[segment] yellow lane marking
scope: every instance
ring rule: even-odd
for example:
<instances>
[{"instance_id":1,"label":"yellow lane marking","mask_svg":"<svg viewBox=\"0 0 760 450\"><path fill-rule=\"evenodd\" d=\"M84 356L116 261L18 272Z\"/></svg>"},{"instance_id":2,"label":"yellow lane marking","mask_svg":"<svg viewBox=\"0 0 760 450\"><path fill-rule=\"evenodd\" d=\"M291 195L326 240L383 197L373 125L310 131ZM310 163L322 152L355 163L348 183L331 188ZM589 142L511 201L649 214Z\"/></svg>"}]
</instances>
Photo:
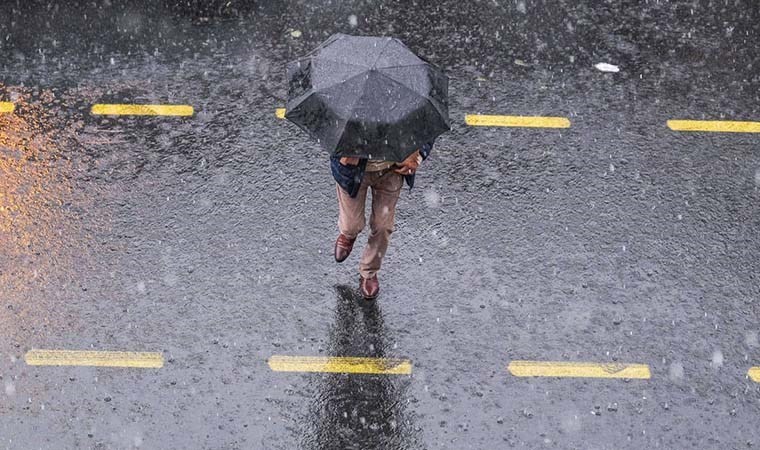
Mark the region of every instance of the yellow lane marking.
<instances>
[{"instance_id":1,"label":"yellow lane marking","mask_svg":"<svg viewBox=\"0 0 760 450\"><path fill-rule=\"evenodd\" d=\"M161 353L151 352L93 351L46 350L29 350L25 356L25 360L28 365L39 366L86 366L111 367L156 368L161 368L163 364L163 357Z\"/></svg>"},{"instance_id":2,"label":"yellow lane marking","mask_svg":"<svg viewBox=\"0 0 760 450\"><path fill-rule=\"evenodd\" d=\"M189 105L151 105L129 104L96 104L92 106L91 113L94 115L142 115L181 116L193 116L193 107Z\"/></svg>"},{"instance_id":3,"label":"yellow lane marking","mask_svg":"<svg viewBox=\"0 0 760 450\"><path fill-rule=\"evenodd\" d=\"M15 109L15 104L10 102L0 102L0 113L12 113Z\"/></svg>"},{"instance_id":4,"label":"yellow lane marking","mask_svg":"<svg viewBox=\"0 0 760 450\"><path fill-rule=\"evenodd\" d=\"M521 116L487 115L480 115L468 114L464 116L466 124L472 126L489 126L512 127L526 127L549 128L569 128L571 124L569 119L562 117Z\"/></svg>"},{"instance_id":5,"label":"yellow lane marking","mask_svg":"<svg viewBox=\"0 0 760 450\"><path fill-rule=\"evenodd\" d=\"M686 120L667 120L667 126L674 131L691 131L714 132L732 132L755 133L760 133L760 122L724 121L687 120Z\"/></svg>"},{"instance_id":6,"label":"yellow lane marking","mask_svg":"<svg viewBox=\"0 0 760 450\"><path fill-rule=\"evenodd\" d=\"M648 365L638 364L606 363L574 362L528 361L512 361L508 366L509 373L518 377L570 377L647 379L651 377Z\"/></svg>"},{"instance_id":7,"label":"yellow lane marking","mask_svg":"<svg viewBox=\"0 0 760 450\"><path fill-rule=\"evenodd\" d=\"M412 371L412 361L401 359L349 357L326 357L280 356L274 355L268 360L268 364L273 371L292 372L318 372L364 374L409 375Z\"/></svg>"},{"instance_id":8,"label":"yellow lane marking","mask_svg":"<svg viewBox=\"0 0 760 450\"><path fill-rule=\"evenodd\" d=\"M286 109L284 108L277 108L275 112L276 117L280 119L284 119L285 117Z\"/></svg>"},{"instance_id":9,"label":"yellow lane marking","mask_svg":"<svg viewBox=\"0 0 760 450\"><path fill-rule=\"evenodd\" d=\"M760 367L753 367L748 370L748 375L751 380L757 383L760 383Z\"/></svg>"}]
</instances>

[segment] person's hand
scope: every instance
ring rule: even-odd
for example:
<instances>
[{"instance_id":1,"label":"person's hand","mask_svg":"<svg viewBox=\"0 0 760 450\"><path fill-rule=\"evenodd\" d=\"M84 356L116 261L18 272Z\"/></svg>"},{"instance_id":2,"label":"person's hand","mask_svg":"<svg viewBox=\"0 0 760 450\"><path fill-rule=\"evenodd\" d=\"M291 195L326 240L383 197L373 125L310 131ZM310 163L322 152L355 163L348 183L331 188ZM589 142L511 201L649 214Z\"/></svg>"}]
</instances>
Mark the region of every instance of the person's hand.
<instances>
[{"instance_id":1,"label":"person's hand","mask_svg":"<svg viewBox=\"0 0 760 450\"><path fill-rule=\"evenodd\" d=\"M396 164L397 168L393 171L399 174L406 175L410 175L415 173L418 167L422 160L422 156L420 154L418 150L408 156L403 162Z\"/></svg>"},{"instance_id":2,"label":"person's hand","mask_svg":"<svg viewBox=\"0 0 760 450\"><path fill-rule=\"evenodd\" d=\"M339 164L348 165L358 165L359 163L359 158L357 157L341 157L339 161L341 163Z\"/></svg>"}]
</instances>

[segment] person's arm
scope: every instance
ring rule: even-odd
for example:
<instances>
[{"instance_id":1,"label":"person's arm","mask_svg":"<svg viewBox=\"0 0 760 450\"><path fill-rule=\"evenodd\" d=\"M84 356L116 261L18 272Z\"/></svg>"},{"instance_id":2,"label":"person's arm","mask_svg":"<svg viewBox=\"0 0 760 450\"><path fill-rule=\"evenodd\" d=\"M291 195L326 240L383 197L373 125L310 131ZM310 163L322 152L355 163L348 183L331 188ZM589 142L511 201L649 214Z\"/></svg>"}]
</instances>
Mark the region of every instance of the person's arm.
<instances>
[{"instance_id":1,"label":"person's arm","mask_svg":"<svg viewBox=\"0 0 760 450\"><path fill-rule=\"evenodd\" d=\"M398 167L394 170L397 173L404 175L409 175L414 174L422 161L427 158L432 148L432 143L426 143L421 146L421 148L411 154L402 162L397 164Z\"/></svg>"},{"instance_id":2,"label":"person's arm","mask_svg":"<svg viewBox=\"0 0 760 450\"><path fill-rule=\"evenodd\" d=\"M433 141L423 144L419 150L420 155L421 155L423 160L427 159L433 147Z\"/></svg>"},{"instance_id":3,"label":"person's arm","mask_svg":"<svg viewBox=\"0 0 760 450\"><path fill-rule=\"evenodd\" d=\"M359 158L357 157L341 157L339 161L341 163L339 164L348 165L358 165L359 163Z\"/></svg>"}]
</instances>

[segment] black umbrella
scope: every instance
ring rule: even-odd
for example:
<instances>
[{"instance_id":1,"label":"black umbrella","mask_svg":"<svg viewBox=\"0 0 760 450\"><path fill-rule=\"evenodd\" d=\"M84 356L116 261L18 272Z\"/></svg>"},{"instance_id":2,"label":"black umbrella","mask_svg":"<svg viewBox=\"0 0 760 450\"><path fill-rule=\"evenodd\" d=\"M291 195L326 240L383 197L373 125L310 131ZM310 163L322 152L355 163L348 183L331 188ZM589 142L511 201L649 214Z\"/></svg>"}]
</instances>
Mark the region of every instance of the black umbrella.
<instances>
[{"instance_id":1,"label":"black umbrella","mask_svg":"<svg viewBox=\"0 0 760 450\"><path fill-rule=\"evenodd\" d=\"M289 86L285 117L306 131L334 156L356 156L374 159L401 161L424 143L433 141L436 137L450 129L448 114L448 78L439 68L414 54L398 39L387 37L364 37L335 34L303 58L288 64L287 75Z\"/></svg>"}]
</instances>

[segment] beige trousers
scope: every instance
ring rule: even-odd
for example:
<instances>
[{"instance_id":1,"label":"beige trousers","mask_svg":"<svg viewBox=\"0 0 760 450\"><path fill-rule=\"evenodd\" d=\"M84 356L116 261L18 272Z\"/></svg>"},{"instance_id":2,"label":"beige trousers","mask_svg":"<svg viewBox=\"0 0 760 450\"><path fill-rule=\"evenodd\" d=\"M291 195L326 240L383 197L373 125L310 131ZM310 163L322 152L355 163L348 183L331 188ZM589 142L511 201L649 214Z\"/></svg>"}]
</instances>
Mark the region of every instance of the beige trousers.
<instances>
[{"instance_id":1,"label":"beige trousers","mask_svg":"<svg viewBox=\"0 0 760 450\"><path fill-rule=\"evenodd\" d=\"M392 171L365 172L356 198L351 198L348 193L336 184L339 207L338 226L340 233L350 239L355 239L365 226L365 205L368 189L372 189L372 199L370 221L370 232L367 244L361 258L359 268L360 275L364 278L371 278L378 272L387 249L391 233L394 231L395 207L403 185L403 176Z\"/></svg>"}]
</instances>

